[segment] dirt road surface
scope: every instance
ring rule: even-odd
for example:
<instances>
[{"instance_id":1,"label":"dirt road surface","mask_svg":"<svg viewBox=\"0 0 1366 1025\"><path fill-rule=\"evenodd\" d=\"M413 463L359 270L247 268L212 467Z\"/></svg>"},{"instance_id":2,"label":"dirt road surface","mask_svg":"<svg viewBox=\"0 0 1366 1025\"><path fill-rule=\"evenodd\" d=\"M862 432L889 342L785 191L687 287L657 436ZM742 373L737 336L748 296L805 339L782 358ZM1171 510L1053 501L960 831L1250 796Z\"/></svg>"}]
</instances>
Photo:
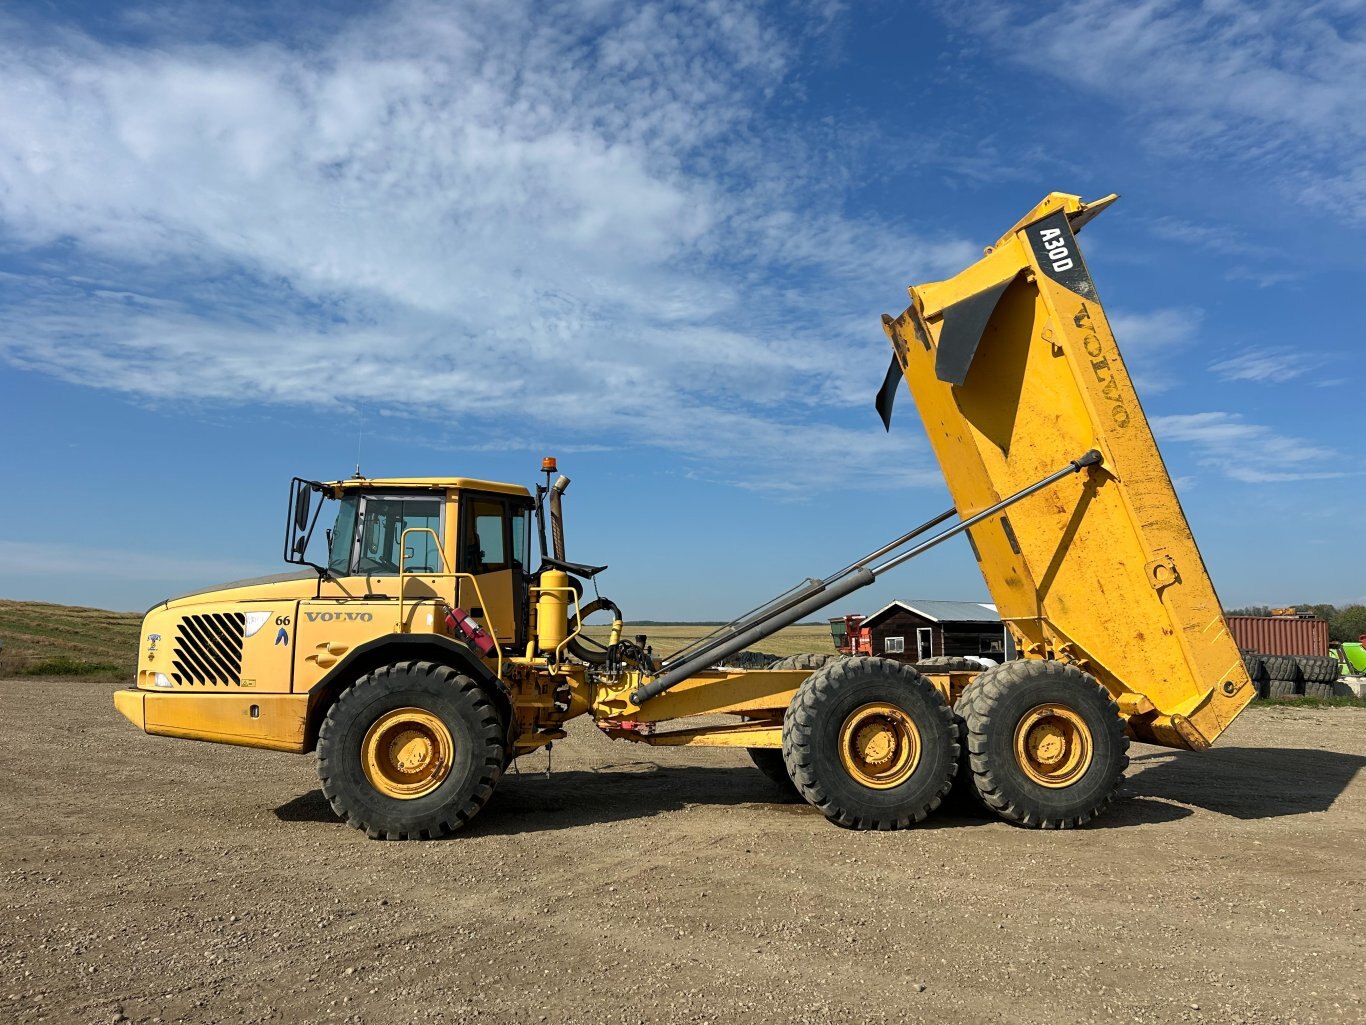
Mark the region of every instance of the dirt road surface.
<instances>
[{"instance_id":1,"label":"dirt road surface","mask_svg":"<svg viewBox=\"0 0 1366 1025\"><path fill-rule=\"evenodd\" d=\"M1252 709L1215 750L1199 756L1137 746L1123 804L1091 828L1055 834L1021 830L959 810L900 834L852 833L833 827L806 805L786 803L740 751L652 749L608 740L581 724L556 749L550 779L541 754L507 779L472 828L447 842L377 843L335 820L317 788L311 758L147 737L116 717L106 683L0 680L0 880L0 1022L519 1022L956 1022L1048 1023L1181 1022L1308 1023L1366 1021L1366 773L1366 710Z\"/></svg>"}]
</instances>

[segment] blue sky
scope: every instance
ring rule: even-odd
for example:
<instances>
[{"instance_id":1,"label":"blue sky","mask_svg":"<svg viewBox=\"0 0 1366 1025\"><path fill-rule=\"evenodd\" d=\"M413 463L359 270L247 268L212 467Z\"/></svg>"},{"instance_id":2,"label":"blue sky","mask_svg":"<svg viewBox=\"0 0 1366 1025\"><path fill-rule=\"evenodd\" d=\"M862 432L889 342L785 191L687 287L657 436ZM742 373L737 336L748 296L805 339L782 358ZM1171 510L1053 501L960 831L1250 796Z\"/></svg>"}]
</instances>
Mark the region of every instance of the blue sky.
<instances>
[{"instance_id":1,"label":"blue sky","mask_svg":"<svg viewBox=\"0 0 1366 1025\"><path fill-rule=\"evenodd\" d=\"M0 403L6 507L0 531L0 595L140 610L170 593L277 569L289 477L347 477L359 456L368 475L464 475L530 483L548 452L575 481L566 499L570 558L612 564L601 584L633 617L703 619L735 614L808 575L824 575L950 504L907 398L888 436L871 408L889 353L878 315L905 307L905 286L956 272L1049 190L1124 197L1081 237L1090 266L1223 603L1366 600L1363 551L1361 234L1366 224L1366 24L1359 3L1170 2L661 4L500 2L253 5L12 3L0 10ZM988 596L965 543L952 542L831 612L870 610L897 596L982 600Z\"/></svg>"}]
</instances>

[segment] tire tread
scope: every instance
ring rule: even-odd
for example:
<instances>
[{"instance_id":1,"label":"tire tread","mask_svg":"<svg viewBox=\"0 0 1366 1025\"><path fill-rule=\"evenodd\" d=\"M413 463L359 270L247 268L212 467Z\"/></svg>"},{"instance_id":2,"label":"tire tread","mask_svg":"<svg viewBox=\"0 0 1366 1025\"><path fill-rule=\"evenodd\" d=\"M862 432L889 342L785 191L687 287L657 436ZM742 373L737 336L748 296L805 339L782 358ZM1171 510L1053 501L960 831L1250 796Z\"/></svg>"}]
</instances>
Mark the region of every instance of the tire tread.
<instances>
[{"instance_id":1,"label":"tire tread","mask_svg":"<svg viewBox=\"0 0 1366 1025\"><path fill-rule=\"evenodd\" d=\"M448 666L424 661L405 661L386 665L365 674L343 690L329 708L319 731L317 766L322 792L339 818L371 838L396 840L423 839L449 835L468 822L487 802L501 776L504 764L504 725L494 705L476 681ZM465 706L475 732L485 743L485 756L475 764L483 767L471 793L464 802L440 809L420 823L403 824L385 820L383 816L365 816L332 763L343 754L333 751L348 720L373 695L403 680L448 688Z\"/></svg>"},{"instance_id":2,"label":"tire tread","mask_svg":"<svg viewBox=\"0 0 1366 1025\"><path fill-rule=\"evenodd\" d=\"M1126 727L1113 698L1092 676L1063 663L1038 660L1016 660L984 671L965 689L956 706L966 734L967 766L973 777L974 788L983 804L1007 821L1026 827L1049 829L1075 828L1084 824L1103 812L1113 803L1129 763ZM1119 767L1112 785L1099 802L1089 809L1067 816L1052 816L1007 795L997 767L992 765L988 756L989 739L996 710L1008 688L1029 679L1040 672L1056 673L1077 679L1079 685L1094 687L1102 696L1111 713L1107 726L1120 752ZM1040 666L1058 667L1041 671Z\"/></svg>"}]
</instances>

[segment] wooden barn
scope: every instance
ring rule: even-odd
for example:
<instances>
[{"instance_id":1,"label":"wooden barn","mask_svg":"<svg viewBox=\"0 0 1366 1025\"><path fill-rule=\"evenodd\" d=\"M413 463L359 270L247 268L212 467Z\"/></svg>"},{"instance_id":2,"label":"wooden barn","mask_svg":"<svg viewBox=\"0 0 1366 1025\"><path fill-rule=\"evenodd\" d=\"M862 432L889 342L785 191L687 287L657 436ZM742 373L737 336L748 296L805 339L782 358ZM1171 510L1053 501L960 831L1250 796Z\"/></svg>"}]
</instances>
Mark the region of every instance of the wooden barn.
<instances>
[{"instance_id":1,"label":"wooden barn","mask_svg":"<svg viewBox=\"0 0 1366 1025\"><path fill-rule=\"evenodd\" d=\"M909 599L893 601L865 619L862 625L868 633L872 654L912 663L934 656L983 656L999 662L1015 656L1013 646L994 606L982 603Z\"/></svg>"}]
</instances>

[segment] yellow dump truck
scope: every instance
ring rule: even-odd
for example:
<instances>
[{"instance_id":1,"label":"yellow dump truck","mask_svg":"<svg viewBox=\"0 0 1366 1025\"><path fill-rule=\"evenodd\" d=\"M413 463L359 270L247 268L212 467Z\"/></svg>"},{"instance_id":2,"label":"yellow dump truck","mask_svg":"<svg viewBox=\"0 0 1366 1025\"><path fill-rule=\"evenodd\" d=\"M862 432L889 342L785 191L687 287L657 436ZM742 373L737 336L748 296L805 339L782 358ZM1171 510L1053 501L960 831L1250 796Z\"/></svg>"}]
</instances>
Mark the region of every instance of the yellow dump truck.
<instances>
[{"instance_id":1,"label":"yellow dump truck","mask_svg":"<svg viewBox=\"0 0 1366 1025\"><path fill-rule=\"evenodd\" d=\"M1130 738L1196 751L1210 745L1255 695L1079 251L1074 233L1111 202L1052 193L958 276L912 288L910 307L883 322L894 356L876 405L887 425L903 379L909 387L952 495L953 507L824 579L810 579L680 651L659 659L642 640L622 637L622 613L607 599L584 602L584 587L605 568L566 561L561 503L568 482L549 459L534 489L461 477L292 481L284 558L305 570L167 600L144 620L135 688L115 693L118 710L146 733L316 754L322 788L338 815L373 837L416 838L449 834L478 813L512 760L562 738L566 721L585 714L613 738L648 744L739 747L841 826L883 829L908 827L935 810L952 786L963 786L1010 823L1040 827L1080 826L1107 807L1122 780ZM827 606L936 544L964 534L1023 658L979 673L926 671L875 657L840 658L816 670L739 671L724 668L727 657ZM606 643L590 642L582 624L603 610L614 618ZM328 507L325 552L315 530Z\"/></svg>"}]
</instances>

